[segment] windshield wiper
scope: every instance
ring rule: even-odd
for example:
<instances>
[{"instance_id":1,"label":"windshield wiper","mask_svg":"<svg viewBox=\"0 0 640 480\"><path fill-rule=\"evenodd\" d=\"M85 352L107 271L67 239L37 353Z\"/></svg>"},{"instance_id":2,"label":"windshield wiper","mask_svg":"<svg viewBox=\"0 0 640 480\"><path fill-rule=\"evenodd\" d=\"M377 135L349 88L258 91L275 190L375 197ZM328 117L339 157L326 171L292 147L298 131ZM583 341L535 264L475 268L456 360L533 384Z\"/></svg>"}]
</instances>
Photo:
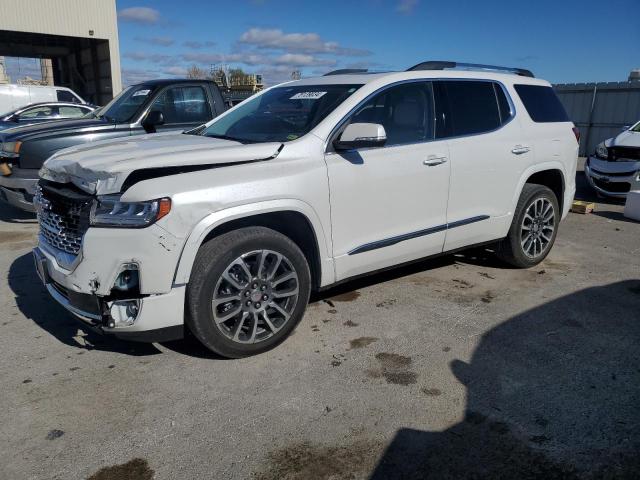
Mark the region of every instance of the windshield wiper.
<instances>
[{"instance_id":1,"label":"windshield wiper","mask_svg":"<svg viewBox=\"0 0 640 480\"><path fill-rule=\"evenodd\" d=\"M207 135L203 135L212 138L222 139L227 140L234 141L245 144L248 143L257 143L249 140L243 139L242 139L226 135L208 134Z\"/></svg>"}]
</instances>

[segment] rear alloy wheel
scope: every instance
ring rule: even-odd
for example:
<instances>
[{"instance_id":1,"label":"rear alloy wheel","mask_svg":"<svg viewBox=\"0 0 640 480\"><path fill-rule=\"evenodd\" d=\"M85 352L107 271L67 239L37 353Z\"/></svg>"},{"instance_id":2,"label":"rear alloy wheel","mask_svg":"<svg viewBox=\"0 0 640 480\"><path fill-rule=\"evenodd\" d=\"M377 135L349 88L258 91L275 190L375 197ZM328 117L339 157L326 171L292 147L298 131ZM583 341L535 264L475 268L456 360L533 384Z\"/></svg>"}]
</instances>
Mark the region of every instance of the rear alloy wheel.
<instances>
[{"instance_id":1,"label":"rear alloy wheel","mask_svg":"<svg viewBox=\"0 0 640 480\"><path fill-rule=\"evenodd\" d=\"M547 256L555 241L560 215L558 201L552 190L545 186L536 184L525 184L518 202L508 235L498 245L496 253L501 259L514 266L521 268L527 268L537 265Z\"/></svg>"},{"instance_id":2,"label":"rear alloy wheel","mask_svg":"<svg viewBox=\"0 0 640 480\"><path fill-rule=\"evenodd\" d=\"M305 257L296 244L280 233L264 227L246 227L226 233L207 241L199 250L187 289L187 325L195 336L209 349L222 356L236 358L257 354L274 347L285 339L304 315L310 292L310 271Z\"/></svg>"},{"instance_id":3,"label":"rear alloy wheel","mask_svg":"<svg viewBox=\"0 0 640 480\"><path fill-rule=\"evenodd\" d=\"M553 240L555 229L555 212L553 204L546 198L542 197L535 199L528 207L523 218L521 226L521 245L524 252L528 258L535 259L545 253Z\"/></svg>"}]
</instances>

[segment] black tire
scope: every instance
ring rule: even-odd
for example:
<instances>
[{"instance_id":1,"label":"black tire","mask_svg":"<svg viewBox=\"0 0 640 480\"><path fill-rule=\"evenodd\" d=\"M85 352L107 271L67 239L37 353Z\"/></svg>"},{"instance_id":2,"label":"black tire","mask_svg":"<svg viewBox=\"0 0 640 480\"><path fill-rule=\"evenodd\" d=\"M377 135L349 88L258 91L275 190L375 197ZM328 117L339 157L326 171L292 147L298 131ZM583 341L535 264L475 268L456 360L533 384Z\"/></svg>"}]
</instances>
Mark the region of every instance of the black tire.
<instances>
[{"instance_id":1,"label":"black tire","mask_svg":"<svg viewBox=\"0 0 640 480\"><path fill-rule=\"evenodd\" d=\"M309 299L311 284L310 270L305 256L295 243L285 236L276 231L263 227L248 227L232 231L213 238L201 246L196 257L187 289L186 300L187 317L186 322L189 329L208 349L221 356L231 358L239 358L259 354L277 346L291 333L303 316ZM279 254L287 260L287 267L296 272L297 298L291 307L289 319L285 319L283 314L281 327L274 333L270 330L258 311L258 318L247 312L252 317L250 321L262 326L263 335L272 335L255 343L241 343L229 337L233 332L227 323L216 324L214 317L214 295L221 295L216 290L224 281L222 277L233 262L243 256L258 251L268 251L272 258ZM239 289L241 316L244 315L245 305L245 295L252 286L247 283L246 290ZM221 305L229 311L236 309L236 303ZM255 265L249 265L251 273L258 268L257 261ZM246 296L247 304L251 302L252 296ZM261 306L266 312L267 306L267 301ZM275 266L273 276L280 267ZM273 304L276 300L272 298L268 304ZM255 288L254 292L259 295L259 289ZM230 289L230 284L223 287ZM273 294L277 293L274 286ZM276 259L271 264L276 265ZM255 284L253 280L249 284Z\"/></svg>"},{"instance_id":2,"label":"black tire","mask_svg":"<svg viewBox=\"0 0 640 480\"><path fill-rule=\"evenodd\" d=\"M503 240L499 242L496 251L498 257L509 264L519 268L529 268L538 264L544 260L550 251L555 241L561 216L558 200L552 190L545 186L536 184L525 184L522 191L519 199L508 235ZM536 201L546 200L552 205L554 214L553 232L551 233L550 240L537 256L532 256L526 252L522 244L522 232L523 221L530 206Z\"/></svg>"}]
</instances>

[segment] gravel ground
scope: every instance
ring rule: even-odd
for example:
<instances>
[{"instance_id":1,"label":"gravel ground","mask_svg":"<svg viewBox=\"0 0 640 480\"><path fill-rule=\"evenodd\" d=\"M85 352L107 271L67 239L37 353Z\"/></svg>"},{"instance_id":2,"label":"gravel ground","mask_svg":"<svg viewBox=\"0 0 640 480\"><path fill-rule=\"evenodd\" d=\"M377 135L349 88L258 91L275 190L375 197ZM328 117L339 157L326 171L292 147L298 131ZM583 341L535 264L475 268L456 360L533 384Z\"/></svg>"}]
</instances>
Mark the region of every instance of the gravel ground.
<instances>
[{"instance_id":1,"label":"gravel ground","mask_svg":"<svg viewBox=\"0 0 640 480\"><path fill-rule=\"evenodd\" d=\"M13 479L189 479L496 478L638 478L640 464L640 224L623 218L620 203L599 201L594 215L568 214L549 259L532 270L514 270L501 265L483 249L431 260L345 284L316 298L292 337L277 349L257 357L233 361L217 359L192 341L147 345L124 342L84 332L66 312L49 299L36 278L29 255L37 228L31 218L0 205L0 264L7 280L0 283L0 478ZM580 197L589 196L580 173Z\"/></svg>"}]
</instances>

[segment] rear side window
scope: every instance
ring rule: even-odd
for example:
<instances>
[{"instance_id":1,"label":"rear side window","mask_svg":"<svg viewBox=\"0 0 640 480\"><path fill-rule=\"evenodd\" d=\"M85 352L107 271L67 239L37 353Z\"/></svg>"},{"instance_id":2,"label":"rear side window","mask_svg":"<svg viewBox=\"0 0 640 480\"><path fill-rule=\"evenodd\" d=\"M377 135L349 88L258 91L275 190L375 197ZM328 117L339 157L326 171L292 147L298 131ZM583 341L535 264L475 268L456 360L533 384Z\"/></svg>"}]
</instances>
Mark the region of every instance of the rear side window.
<instances>
[{"instance_id":1,"label":"rear side window","mask_svg":"<svg viewBox=\"0 0 640 480\"><path fill-rule=\"evenodd\" d=\"M437 114L440 121L437 129L439 138L469 135L484 133L497 129L501 124L501 115L494 83L485 81L444 81L435 83L439 88L437 102L442 110Z\"/></svg>"},{"instance_id":2,"label":"rear side window","mask_svg":"<svg viewBox=\"0 0 640 480\"><path fill-rule=\"evenodd\" d=\"M517 84L513 86L523 103L532 120L538 123L561 122L566 122L570 121L566 112L560 101L551 87L532 85Z\"/></svg>"}]
</instances>

